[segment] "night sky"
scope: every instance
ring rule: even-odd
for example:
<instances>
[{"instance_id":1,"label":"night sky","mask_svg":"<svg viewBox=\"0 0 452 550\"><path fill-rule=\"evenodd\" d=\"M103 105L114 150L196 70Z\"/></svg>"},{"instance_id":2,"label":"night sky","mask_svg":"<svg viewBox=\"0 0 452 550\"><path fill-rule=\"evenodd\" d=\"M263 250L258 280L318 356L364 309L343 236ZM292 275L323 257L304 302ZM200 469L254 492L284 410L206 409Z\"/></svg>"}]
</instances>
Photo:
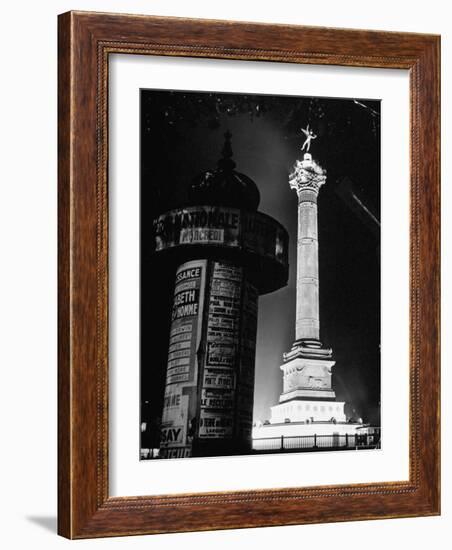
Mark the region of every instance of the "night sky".
<instances>
[{"instance_id":1,"label":"night sky","mask_svg":"<svg viewBox=\"0 0 452 550\"><path fill-rule=\"evenodd\" d=\"M327 170L327 182L321 189L318 197L320 301L320 337L325 347L332 347L336 364L333 368L333 384L338 400L346 401L364 421L380 425L380 240L379 225L374 221L380 219L380 101L360 98L345 99L141 90L141 379L142 419L154 424L156 434L162 406L168 344L169 319L174 279L152 254L152 218L170 208L183 205L192 179L203 171L216 168L227 129L232 133L232 147L237 170L254 179L260 191L261 201L258 210L272 216L289 231L289 281L286 287L259 298L259 307L254 408L254 420L270 418L269 407L277 403L282 387L282 353L290 350L294 339L295 311L297 196L289 187L288 177L296 160L303 158L300 149L305 137L300 130L308 123L318 138L312 142L310 151L317 162Z\"/></svg>"}]
</instances>

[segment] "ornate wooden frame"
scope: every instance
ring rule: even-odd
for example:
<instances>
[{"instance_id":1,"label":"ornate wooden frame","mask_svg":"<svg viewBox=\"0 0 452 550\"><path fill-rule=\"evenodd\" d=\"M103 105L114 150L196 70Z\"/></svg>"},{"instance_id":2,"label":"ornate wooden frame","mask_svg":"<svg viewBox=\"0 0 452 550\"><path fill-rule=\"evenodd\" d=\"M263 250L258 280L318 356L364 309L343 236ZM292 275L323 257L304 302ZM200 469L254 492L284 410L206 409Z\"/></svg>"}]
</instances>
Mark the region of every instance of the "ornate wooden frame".
<instances>
[{"instance_id":1,"label":"ornate wooden frame","mask_svg":"<svg viewBox=\"0 0 452 550\"><path fill-rule=\"evenodd\" d=\"M59 159L58 163L59 207L59 308L58 387L59 409L58 531L63 537L76 538L264 526L399 517L437 515L440 509L440 388L439 296L440 119L440 37L431 35L277 25L81 12L70 12L59 16ZM411 142L410 309L410 481L367 484L137 497L108 497L108 241L107 116L108 62L110 53L180 56L406 69L410 72Z\"/></svg>"}]
</instances>

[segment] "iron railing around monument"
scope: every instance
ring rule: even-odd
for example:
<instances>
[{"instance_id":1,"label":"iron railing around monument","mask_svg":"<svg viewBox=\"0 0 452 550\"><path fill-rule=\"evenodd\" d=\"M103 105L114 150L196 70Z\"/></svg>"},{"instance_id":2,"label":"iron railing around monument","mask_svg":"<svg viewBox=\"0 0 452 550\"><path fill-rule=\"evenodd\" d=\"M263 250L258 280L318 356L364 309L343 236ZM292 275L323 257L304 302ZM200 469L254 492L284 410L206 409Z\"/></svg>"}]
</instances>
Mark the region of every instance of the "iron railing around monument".
<instances>
[{"instance_id":1,"label":"iron railing around monument","mask_svg":"<svg viewBox=\"0 0 452 550\"><path fill-rule=\"evenodd\" d=\"M260 438L253 438L252 447L253 451L287 451L304 450L308 451L323 450L371 449L376 449L380 448L380 433L365 433L363 434L345 434L296 436L283 436Z\"/></svg>"},{"instance_id":2,"label":"iron railing around monument","mask_svg":"<svg viewBox=\"0 0 452 550\"><path fill-rule=\"evenodd\" d=\"M372 433L354 434L344 434L297 436L282 436L259 438L253 438L252 443L252 450L245 454L250 454L288 452L303 452L344 450L361 449L380 449L380 432L376 431ZM160 453L158 448L151 449L143 448L141 451L141 459L160 459Z\"/></svg>"}]
</instances>

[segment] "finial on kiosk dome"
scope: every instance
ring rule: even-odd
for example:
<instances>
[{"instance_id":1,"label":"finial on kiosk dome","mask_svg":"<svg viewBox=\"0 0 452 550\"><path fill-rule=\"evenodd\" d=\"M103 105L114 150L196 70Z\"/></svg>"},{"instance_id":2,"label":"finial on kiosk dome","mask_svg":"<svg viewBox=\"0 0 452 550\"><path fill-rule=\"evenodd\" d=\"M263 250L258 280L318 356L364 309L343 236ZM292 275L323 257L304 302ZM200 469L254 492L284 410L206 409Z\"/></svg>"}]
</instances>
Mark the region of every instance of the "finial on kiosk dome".
<instances>
[{"instance_id":1,"label":"finial on kiosk dome","mask_svg":"<svg viewBox=\"0 0 452 550\"><path fill-rule=\"evenodd\" d=\"M222 150L222 158L218 161L218 165L220 169L227 170L232 170L236 167L236 163L232 159L233 154L231 142L232 134L228 129L224 134L225 139Z\"/></svg>"}]
</instances>

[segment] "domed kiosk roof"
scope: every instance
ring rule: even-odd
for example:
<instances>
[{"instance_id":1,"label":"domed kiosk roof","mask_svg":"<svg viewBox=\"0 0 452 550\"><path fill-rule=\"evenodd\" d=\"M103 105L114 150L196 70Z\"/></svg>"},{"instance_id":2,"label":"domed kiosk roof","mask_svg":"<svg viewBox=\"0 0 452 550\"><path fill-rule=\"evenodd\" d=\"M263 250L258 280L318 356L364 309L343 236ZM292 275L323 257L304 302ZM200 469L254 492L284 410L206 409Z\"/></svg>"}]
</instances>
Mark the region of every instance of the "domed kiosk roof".
<instances>
[{"instance_id":1,"label":"domed kiosk roof","mask_svg":"<svg viewBox=\"0 0 452 550\"><path fill-rule=\"evenodd\" d=\"M225 140L222 151L222 157L217 164L217 169L213 171L209 170L202 173L193 180L188 193L190 204L208 204L214 206L220 206L237 208L252 211L256 211L260 201L260 194L256 184L251 178L235 170L236 164L232 159L233 155L231 145L231 133L228 131L224 134Z\"/></svg>"},{"instance_id":2,"label":"domed kiosk roof","mask_svg":"<svg viewBox=\"0 0 452 550\"><path fill-rule=\"evenodd\" d=\"M235 171L235 163L232 159L231 134L226 132L222 155L216 170L204 172L194 179L188 190L187 203L162 213L154 221L155 253L175 267L184 262L196 259L230 261L245 268L248 281L252 283L261 295L278 289L288 283L288 234L285 228L269 215L257 211L261 196L256 185L248 176Z\"/></svg>"}]
</instances>

